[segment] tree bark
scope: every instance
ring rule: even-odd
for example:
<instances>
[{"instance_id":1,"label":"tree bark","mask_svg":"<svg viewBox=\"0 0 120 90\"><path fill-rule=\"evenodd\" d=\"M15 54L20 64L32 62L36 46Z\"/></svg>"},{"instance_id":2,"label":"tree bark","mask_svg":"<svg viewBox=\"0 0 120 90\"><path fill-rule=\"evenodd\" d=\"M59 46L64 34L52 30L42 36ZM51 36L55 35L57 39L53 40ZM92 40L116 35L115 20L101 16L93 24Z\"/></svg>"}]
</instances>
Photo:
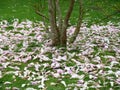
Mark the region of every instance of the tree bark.
<instances>
[{"instance_id":1,"label":"tree bark","mask_svg":"<svg viewBox=\"0 0 120 90\"><path fill-rule=\"evenodd\" d=\"M70 43L73 43L76 39L77 35L78 36L82 22L83 18L84 11L83 10L82 0L79 0L79 6L80 4L79 9L79 16L76 28L74 33L71 39L70 38Z\"/></svg>"},{"instance_id":2,"label":"tree bark","mask_svg":"<svg viewBox=\"0 0 120 90\"><path fill-rule=\"evenodd\" d=\"M70 5L66 15L64 21L62 28L60 40L61 42L61 46L66 46L67 42L67 31L66 30L68 26L68 22L70 18L71 14L72 13L75 1L76 0L71 0L70 3Z\"/></svg>"},{"instance_id":3,"label":"tree bark","mask_svg":"<svg viewBox=\"0 0 120 90\"><path fill-rule=\"evenodd\" d=\"M51 34L52 38L51 36L52 41L52 45L55 46L59 45L60 43L59 34L59 30L57 29L56 18L56 3L55 5L56 1L57 0L48 0L48 3L49 15L50 24L51 28L50 26L51 30Z\"/></svg>"},{"instance_id":4,"label":"tree bark","mask_svg":"<svg viewBox=\"0 0 120 90\"><path fill-rule=\"evenodd\" d=\"M75 0L70 0L70 4L68 8L68 10L64 18L65 19L62 19L62 15L59 3L60 0L48 0L48 5L49 15L49 19L51 31L50 32L52 41L52 45L55 46L59 46L59 45L63 47L66 47L67 43L67 30L70 18L71 15L74 7ZM83 13L82 8L83 10L82 5L82 0L78 1L80 2L80 6L79 13L80 13L76 29L72 38L72 39L71 43L72 41L73 43L76 38L79 32L82 22ZM56 17L58 16L58 23ZM57 15L55 14L58 13Z\"/></svg>"},{"instance_id":5,"label":"tree bark","mask_svg":"<svg viewBox=\"0 0 120 90\"><path fill-rule=\"evenodd\" d=\"M62 31L62 23L63 25L62 19L62 15L60 5L59 6L60 0L56 0L56 9L58 13L58 25L59 33L61 29Z\"/></svg>"}]
</instances>

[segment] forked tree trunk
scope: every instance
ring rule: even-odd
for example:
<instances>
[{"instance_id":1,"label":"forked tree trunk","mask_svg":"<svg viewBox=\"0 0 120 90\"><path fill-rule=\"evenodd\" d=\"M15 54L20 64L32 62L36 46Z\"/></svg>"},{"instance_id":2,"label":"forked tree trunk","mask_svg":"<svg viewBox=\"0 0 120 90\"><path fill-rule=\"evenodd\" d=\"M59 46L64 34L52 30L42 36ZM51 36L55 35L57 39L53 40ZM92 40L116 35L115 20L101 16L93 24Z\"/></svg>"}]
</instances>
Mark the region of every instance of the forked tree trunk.
<instances>
[{"instance_id":1,"label":"forked tree trunk","mask_svg":"<svg viewBox=\"0 0 120 90\"><path fill-rule=\"evenodd\" d=\"M75 0L70 0L70 4L68 8L68 10L64 18L62 20L62 15L59 3L59 0L48 0L48 6L49 14L49 18L51 30L51 34L52 38L51 36L52 41L52 45L54 46L58 46L59 45L65 47L66 47L67 41L67 33L68 23L70 19L70 17L72 13L74 6ZM75 31L71 40L71 43L74 42L74 41L76 38L78 34L82 23L83 15L82 0L79 0L80 5L79 12L79 16L77 25ZM57 18L58 15L58 23L56 19ZM55 14L58 13L57 15Z\"/></svg>"},{"instance_id":2,"label":"forked tree trunk","mask_svg":"<svg viewBox=\"0 0 120 90\"><path fill-rule=\"evenodd\" d=\"M56 46L57 45L63 46L66 47L67 41L67 31L66 31L68 27L68 22L70 18L71 14L72 13L75 1L76 0L70 0L70 5L67 12L65 17L63 21L61 11L59 4L59 0L48 0L48 5L49 13L49 17L51 29L51 32L52 36L51 34L52 38L51 36L52 40L52 45ZM56 18L56 11L58 14L58 25L57 27Z\"/></svg>"}]
</instances>

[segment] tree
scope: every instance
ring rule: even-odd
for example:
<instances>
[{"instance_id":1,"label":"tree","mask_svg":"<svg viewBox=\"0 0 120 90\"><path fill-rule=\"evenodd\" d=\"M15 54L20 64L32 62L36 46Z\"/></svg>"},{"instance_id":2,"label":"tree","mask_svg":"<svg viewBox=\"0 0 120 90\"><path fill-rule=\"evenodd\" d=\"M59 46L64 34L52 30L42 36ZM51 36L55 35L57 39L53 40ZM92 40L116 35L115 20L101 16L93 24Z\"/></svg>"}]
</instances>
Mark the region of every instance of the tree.
<instances>
[{"instance_id":1,"label":"tree","mask_svg":"<svg viewBox=\"0 0 120 90\"><path fill-rule=\"evenodd\" d=\"M67 43L67 42L72 43L73 43L78 35L78 33L79 33L83 18L83 9L82 0L79 0L79 15L76 28L74 34L73 34L71 39L69 40L71 41L67 41L67 30L69 21L74 7L74 4L76 0L70 0L69 6L66 14L64 17L64 19L62 16L60 4L60 0L48 0L48 8L49 18L44 15L42 15L44 14L39 11L41 10L36 9L36 13L43 17L45 21L46 18L49 21L50 25L50 27L51 31L50 31L52 43L53 46L60 46L58 45L65 47L66 47Z\"/></svg>"}]
</instances>

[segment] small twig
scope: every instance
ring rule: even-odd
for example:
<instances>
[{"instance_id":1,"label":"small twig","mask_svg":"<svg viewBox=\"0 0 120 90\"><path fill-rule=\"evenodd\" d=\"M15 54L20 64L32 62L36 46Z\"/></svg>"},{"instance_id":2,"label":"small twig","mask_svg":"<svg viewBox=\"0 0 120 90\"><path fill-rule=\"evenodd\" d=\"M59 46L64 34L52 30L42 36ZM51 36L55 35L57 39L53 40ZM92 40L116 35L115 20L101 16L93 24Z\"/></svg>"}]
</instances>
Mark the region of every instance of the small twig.
<instances>
[{"instance_id":1,"label":"small twig","mask_svg":"<svg viewBox=\"0 0 120 90\"><path fill-rule=\"evenodd\" d=\"M37 12L35 13L42 17L46 19L47 20L49 20L49 18L44 15L40 12L36 10L35 12Z\"/></svg>"},{"instance_id":2,"label":"small twig","mask_svg":"<svg viewBox=\"0 0 120 90\"><path fill-rule=\"evenodd\" d=\"M96 23L96 24L101 22L112 17L114 15L120 13L119 11L115 11L114 13L108 15L97 22Z\"/></svg>"}]
</instances>

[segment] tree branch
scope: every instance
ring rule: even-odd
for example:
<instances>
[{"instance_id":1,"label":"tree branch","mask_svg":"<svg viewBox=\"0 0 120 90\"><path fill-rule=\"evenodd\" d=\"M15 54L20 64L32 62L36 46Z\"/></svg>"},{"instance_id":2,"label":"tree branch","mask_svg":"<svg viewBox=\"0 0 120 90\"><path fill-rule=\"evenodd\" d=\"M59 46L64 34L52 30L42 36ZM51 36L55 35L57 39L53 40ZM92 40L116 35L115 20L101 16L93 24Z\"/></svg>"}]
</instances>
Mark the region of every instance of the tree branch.
<instances>
[{"instance_id":1,"label":"tree branch","mask_svg":"<svg viewBox=\"0 0 120 90\"><path fill-rule=\"evenodd\" d=\"M116 11L111 14L107 15L105 15L107 16L103 18L98 21L95 22L95 24L97 24L105 20L109 19L113 16L120 13L120 11Z\"/></svg>"},{"instance_id":2,"label":"tree branch","mask_svg":"<svg viewBox=\"0 0 120 90\"><path fill-rule=\"evenodd\" d=\"M67 39L66 30L68 26L68 22L72 13L75 1L76 0L71 0L70 2L70 6L69 7L66 15L63 23L61 34L60 41L61 41L61 45L66 47Z\"/></svg>"},{"instance_id":3,"label":"tree branch","mask_svg":"<svg viewBox=\"0 0 120 90\"><path fill-rule=\"evenodd\" d=\"M58 13L58 25L59 33L61 29L62 31L62 22L63 24L62 19L62 15L59 3L59 0L56 0L56 9Z\"/></svg>"},{"instance_id":4,"label":"tree branch","mask_svg":"<svg viewBox=\"0 0 120 90\"><path fill-rule=\"evenodd\" d=\"M35 11L36 13L37 14L47 20L48 20L50 19L37 10Z\"/></svg>"},{"instance_id":5,"label":"tree branch","mask_svg":"<svg viewBox=\"0 0 120 90\"><path fill-rule=\"evenodd\" d=\"M78 36L82 22L83 18L84 11L83 10L82 0L79 0L79 6L80 4L79 9L79 16L77 25L74 33L71 39L70 38L70 43L73 43L76 39L77 35Z\"/></svg>"},{"instance_id":6,"label":"tree branch","mask_svg":"<svg viewBox=\"0 0 120 90\"><path fill-rule=\"evenodd\" d=\"M74 5L75 1L76 0L71 0L69 8L65 17L64 22L64 28L66 29L67 28L69 19L73 10Z\"/></svg>"}]
</instances>

